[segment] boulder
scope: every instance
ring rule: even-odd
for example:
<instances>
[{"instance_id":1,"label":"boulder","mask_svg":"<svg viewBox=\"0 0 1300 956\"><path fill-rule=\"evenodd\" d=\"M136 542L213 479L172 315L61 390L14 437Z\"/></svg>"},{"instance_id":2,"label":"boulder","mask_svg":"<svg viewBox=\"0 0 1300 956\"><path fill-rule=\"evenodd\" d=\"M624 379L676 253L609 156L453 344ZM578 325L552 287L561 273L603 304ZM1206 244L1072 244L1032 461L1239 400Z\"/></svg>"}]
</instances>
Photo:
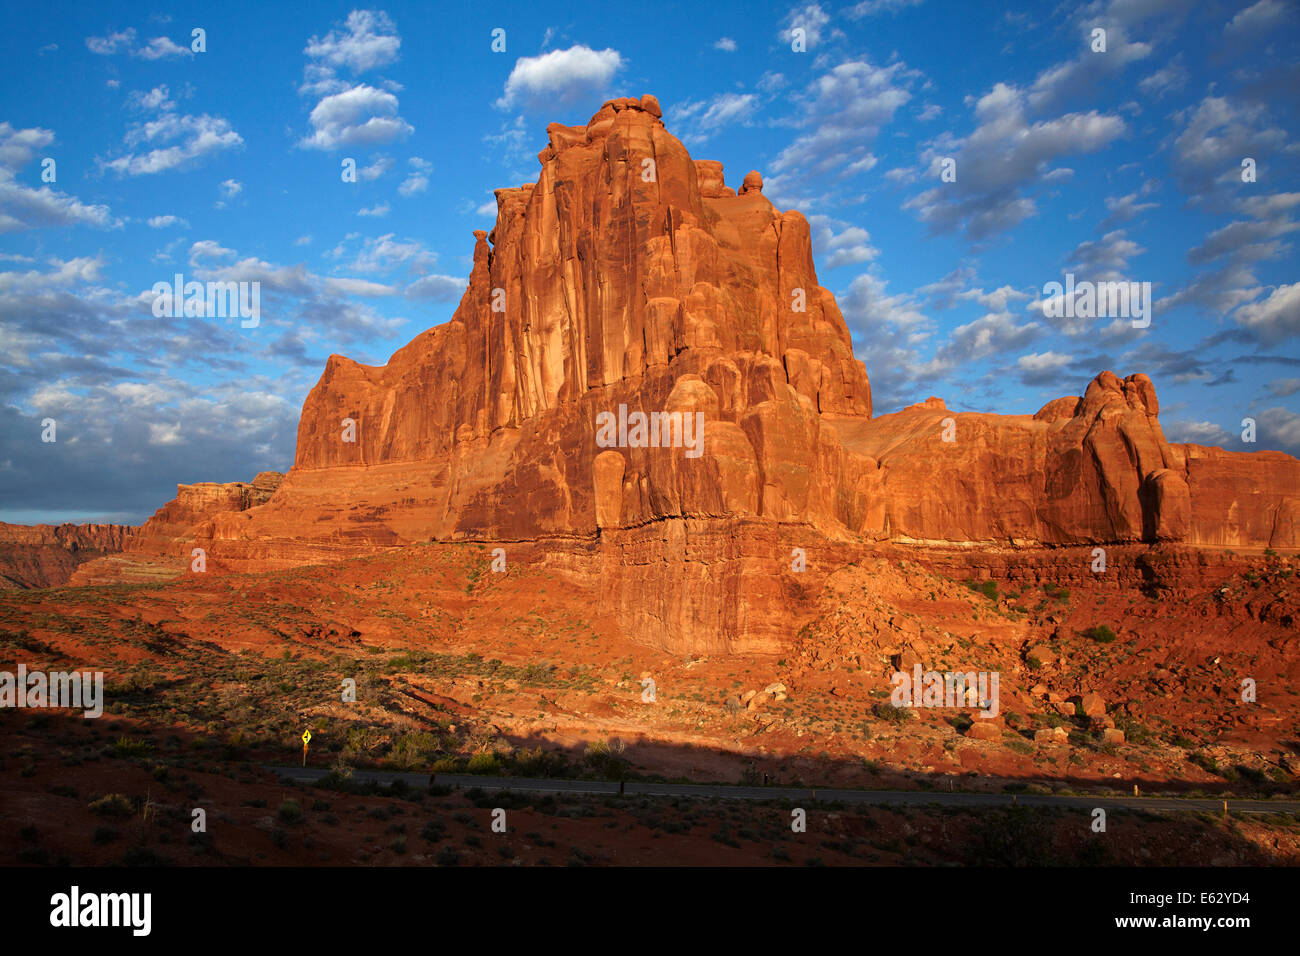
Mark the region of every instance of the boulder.
<instances>
[{"instance_id":1,"label":"boulder","mask_svg":"<svg viewBox=\"0 0 1300 956\"><path fill-rule=\"evenodd\" d=\"M1039 644L1030 649L1026 655L1026 660L1034 663L1041 667L1049 665L1055 661L1057 657L1056 653L1050 648L1045 645Z\"/></svg>"},{"instance_id":2,"label":"boulder","mask_svg":"<svg viewBox=\"0 0 1300 956\"><path fill-rule=\"evenodd\" d=\"M1106 715L1106 706L1104 700L1100 695L1093 693L1088 693L1081 696L1079 702L1079 706L1083 715L1090 718L1095 717L1100 717Z\"/></svg>"}]
</instances>

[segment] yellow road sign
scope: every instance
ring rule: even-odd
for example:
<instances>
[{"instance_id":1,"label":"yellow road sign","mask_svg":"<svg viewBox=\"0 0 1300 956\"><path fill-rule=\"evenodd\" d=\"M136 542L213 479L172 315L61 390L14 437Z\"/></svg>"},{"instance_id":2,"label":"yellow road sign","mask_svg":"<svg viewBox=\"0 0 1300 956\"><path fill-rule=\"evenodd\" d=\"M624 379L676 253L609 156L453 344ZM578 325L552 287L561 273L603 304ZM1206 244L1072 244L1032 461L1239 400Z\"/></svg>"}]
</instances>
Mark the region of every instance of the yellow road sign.
<instances>
[{"instance_id":1,"label":"yellow road sign","mask_svg":"<svg viewBox=\"0 0 1300 956\"><path fill-rule=\"evenodd\" d=\"M305 746L310 742L312 736L309 730L305 730L302 736L302 739Z\"/></svg>"}]
</instances>

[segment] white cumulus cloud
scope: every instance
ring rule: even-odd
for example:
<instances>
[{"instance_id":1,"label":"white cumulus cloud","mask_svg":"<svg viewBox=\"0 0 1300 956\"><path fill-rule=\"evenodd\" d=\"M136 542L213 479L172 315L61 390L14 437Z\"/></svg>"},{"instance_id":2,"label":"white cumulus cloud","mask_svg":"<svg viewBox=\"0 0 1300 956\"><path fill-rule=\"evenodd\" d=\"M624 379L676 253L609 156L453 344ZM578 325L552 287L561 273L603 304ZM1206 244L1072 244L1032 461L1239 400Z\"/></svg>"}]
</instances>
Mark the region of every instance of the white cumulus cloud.
<instances>
[{"instance_id":1,"label":"white cumulus cloud","mask_svg":"<svg viewBox=\"0 0 1300 956\"><path fill-rule=\"evenodd\" d=\"M505 84L503 93L496 104L499 108L569 105L585 97L605 90L625 63L619 52L609 48L597 51L580 44L561 50L555 50L536 56L518 58Z\"/></svg>"}]
</instances>

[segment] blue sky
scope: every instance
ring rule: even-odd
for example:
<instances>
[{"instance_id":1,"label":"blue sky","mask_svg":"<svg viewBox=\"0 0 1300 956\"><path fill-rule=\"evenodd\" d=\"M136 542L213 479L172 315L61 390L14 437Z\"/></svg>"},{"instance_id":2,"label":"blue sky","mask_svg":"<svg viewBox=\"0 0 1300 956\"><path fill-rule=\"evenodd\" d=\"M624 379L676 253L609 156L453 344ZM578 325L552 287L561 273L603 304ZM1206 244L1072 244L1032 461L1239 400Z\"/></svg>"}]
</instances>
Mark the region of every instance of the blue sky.
<instances>
[{"instance_id":1,"label":"blue sky","mask_svg":"<svg viewBox=\"0 0 1300 956\"><path fill-rule=\"evenodd\" d=\"M282 11L236 2L124 10L94 3L11 7L0 53L0 521L140 521L172 496L176 482L244 480L291 465L299 407L331 352L379 365L416 334L451 317L469 271L473 229L492 228L492 189L535 180L548 122L583 123L609 97L653 93L694 158L723 160L729 186L757 168L778 208L799 208L812 222L820 281L836 294L872 381L878 415L937 394L955 409L1029 414L1060 394L1079 394L1099 370L1152 375L1169 439L1300 454L1300 299L1293 234L1300 226L1300 15L1294 2L1107 0L1081 5L878 0L845 4L500 4L474 8L427 3L297 5ZM177 274L262 282L262 320L255 329L221 318L154 318L148 290ZM1071 271L1078 280L1151 282L1155 301L1151 324L1045 318L1042 287ZM1257 443L1241 444L1242 418L1257 419ZM57 442L41 442L44 418L55 419ZM358 182L341 181L345 158L356 160ZM943 160L955 160L956 181L941 181ZM1243 182L1241 161L1254 159L1255 182ZM491 50L495 28L505 30L505 53ZM1106 30L1105 52L1092 50L1097 27ZM194 28L203 29L206 51L192 50Z\"/></svg>"}]
</instances>

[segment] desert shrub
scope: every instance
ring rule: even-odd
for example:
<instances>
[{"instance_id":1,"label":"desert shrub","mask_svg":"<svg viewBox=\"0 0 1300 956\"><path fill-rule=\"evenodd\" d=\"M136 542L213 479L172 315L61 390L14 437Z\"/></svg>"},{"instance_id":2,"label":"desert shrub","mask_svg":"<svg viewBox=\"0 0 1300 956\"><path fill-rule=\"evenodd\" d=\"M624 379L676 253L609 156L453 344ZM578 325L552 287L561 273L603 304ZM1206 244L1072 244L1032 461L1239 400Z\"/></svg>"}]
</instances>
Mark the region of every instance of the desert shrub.
<instances>
[{"instance_id":1,"label":"desert shrub","mask_svg":"<svg viewBox=\"0 0 1300 956\"><path fill-rule=\"evenodd\" d=\"M1244 781L1257 788L1265 787L1269 782L1269 778L1264 772L1252 767L1242 764L1238 764L1233 768Z\"/></svg>"},{"instance_id":2,"label":"desert shrub","mask_svg":"<svg viewBox=\"0 0 1300 956\"><path fill-rule=\"evenodd\" d=\"M601 778L619 780L624 779L628 769L628 762L623 756L625 745L623 741L614 738L609 740L601 739L592 742L588 745L583 757L584 763Z\"/></svg>"},{"instance_id":3,"label":"desert shrub","mask_svg":"<svg viewBox=\"0 0 1300 956\"><path fill-rule=\"evenodd\" d=\"M464 772L464 762L462 758L448 756L437 759L433 764L432 769L433 773L457 773Z\"/></svg>"},{"instance_id":4,"label":"desert shrub","mask_svg":"<svg viewBox=\"0 0 1300 956\"><path fill-rule=\"evenodd\" d=\"M1134 744L1146 744L1151 738L1151 732L1145 727L1130 718L1121 716L1115 718L1116 728L1124 732L1127 742Z\"/></svg>"},{"instance_id":5,"label":"desert shrub","mask_svg":"<svg viewBox=\"0 0 1300 956\"><path fill-rule=\"evenodd\" d=\"M89 804L89 809L98 815L113 817L126 817L131 815L133 811L133 804L125 795L113 793L108 794Z\"/></svg>"},{"instance_id":6,"label":"desert shrub","mask_svg":"<svg viewBox=\"0 0 1300 956\"><path fill-rule=\"evenodd\" d=\"M277 813L279 820L285 823L291 823L295 824L301 822L303 818L303 811L301 807L296 801L290 800L285 800L279 807Z\"/></svg>"},{"instance_id":7,"label":"desert shrub","mask_svg":"<svg viewBox=\"0 0 1300 956\"><path fill-rule=\"evenodd\" d=\"M147 755L152 749L152 744L146 740L133 738L123 735L109 746L109 751L112 756L119 757L133 757Z\"/></svg>"},{"instance_id":8,"label":"desert shrub","mask_svg":"<svg viewBox=\"0 0 1300 956\"><path fill-rule=\"evenodd\" d=\"M498 774L501 769L497 754L489 752L474 754L469 760L467 766L467 772L474 774Z\"/></svg>"},{"instance_id":9,"label":"desert shrub","mask_svg":"<svg viewBox=\"0 0 1300 956\"><path fill-rule=\"evenodd\" d=\"M506 763L511 773L527 777L563 777L571 772L567 756L563 753L545 750L539 747L517 751L506 758Z\"/></svg>"},{"instance_id":10,"label":"desert shrub","mask_svg":"<svg viewBox=\"0 0 1300 956\"><path fill-rule=\"evenodd\" d=\"M524 672L523 679L528 682L535 683L544 683L549 681L555 676L556 668L553 663L545 662L539 663L531 663L525 667Z\"/></svg>"},{"instance_id":11,"label":"desert shrub","mask_svg":"<svg viewBox=\"0 0 1300 956\"><path fill-rule=\"evenodd\" d=\"M1105 625L1098 625L1083 632L1085 636L1099 643L1113 643L1118 637L1111 628Z\"/></svg>"},{"instance_id":12,"label":"desert shrub","mask_svg":"<svg viewBox=\"0 0 1300 956\"><path fill-rule=\"evenodd\" d=\"M388 756L388 761L395 766L406 769L424 766L439 748L439 738L433 733L414 733L402 736L393 745Z\"/></svg>"},{"instance_id":13,"label":"desert shrub","mask_svg":"<svg viewBox=\"0 0 1300 956\"><path fill-rule=\"evenodd\" d=\"M878 702L872 705L872 712L877 718L898 724L906 723L911 720L913 715L910 708L902 707L896 707L888 703Z\"/></svg>"},{"instance_id":14,"label":"desert shrub","mask_svg":"<svg viewBox=\"0 0 1300 956\"><path fill-rule=\"evenodd\" d=\"M370 753L378 750L383 746L385 739L381 732L374 728L366 727L349 729L343 753L350 756Z\"/></svg>"},{"instance_id":15,"label":"desert shrub","mask_svg":"<svg viewBox=\"0 0 1300 956\"><path fill-rule=\"evenodd\" d=\"M967 579L964 583L968 589L981 594L995 602L998 598L997 582L991 579L983 582L977 582L972 579Z\"/></svg>"},{"instance_id":16,"label":"desert shrub","mask_svg":"<svg viewBox=\"0 0 1300 956\"><path fill-rule=\"evenodd\" d=\"M442 821L435 818L426 822L422 828L420 835L425 841L433 843L439 842L445 837L445 825Z\"/></svg>"}]
</instances>

